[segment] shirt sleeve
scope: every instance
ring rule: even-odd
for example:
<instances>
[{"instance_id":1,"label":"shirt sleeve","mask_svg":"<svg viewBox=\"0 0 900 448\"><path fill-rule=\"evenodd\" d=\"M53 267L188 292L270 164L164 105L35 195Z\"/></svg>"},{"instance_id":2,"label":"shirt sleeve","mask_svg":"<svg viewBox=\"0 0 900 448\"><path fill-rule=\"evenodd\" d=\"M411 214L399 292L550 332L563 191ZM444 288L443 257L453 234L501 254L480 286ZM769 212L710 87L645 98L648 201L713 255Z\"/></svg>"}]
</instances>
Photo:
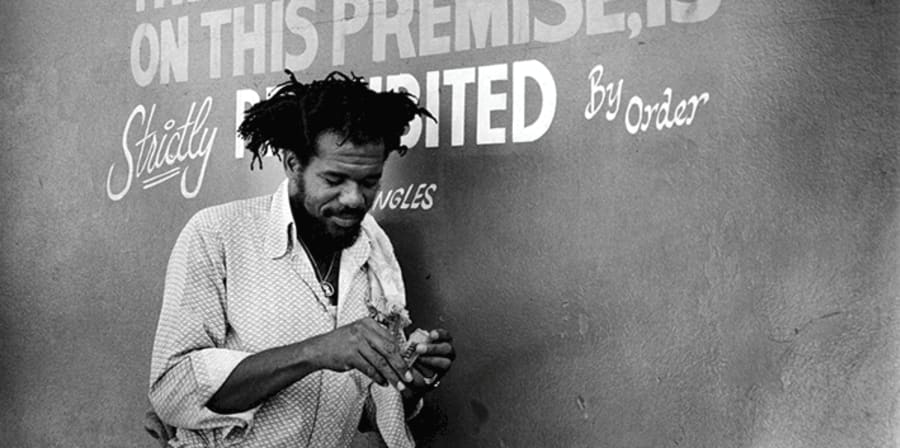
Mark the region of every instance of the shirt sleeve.
<instances>
[{"instance_id":1,"label":"shirt sleeve","mask_svg":"<svg viewBox=\"0 0 900 448\"><path fill-rule=\"evenodd\" d=\"M234 433L243 433L252 423L256 408L241 413L229 414L215 413L206 407L207 400L218 390L238 364L251 353L224 348L227 328L225 316L226 284L224 248L208 214L201 212L190 220L175 243L167 268L163 302L155 337L152 356L149 395L150 402L162 421L176 427L195 430L213 430L220 437L228 437Z\"/></svg>"}]
</instances>

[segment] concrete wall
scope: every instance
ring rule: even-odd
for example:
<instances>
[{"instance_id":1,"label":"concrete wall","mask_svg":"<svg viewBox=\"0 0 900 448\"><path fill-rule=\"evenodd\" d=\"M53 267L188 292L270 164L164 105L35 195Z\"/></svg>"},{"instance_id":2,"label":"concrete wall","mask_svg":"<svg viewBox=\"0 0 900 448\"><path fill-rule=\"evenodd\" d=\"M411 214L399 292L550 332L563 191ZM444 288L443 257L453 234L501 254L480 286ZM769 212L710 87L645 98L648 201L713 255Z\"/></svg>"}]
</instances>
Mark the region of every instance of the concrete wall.
<instances>
[{"instance_id":1,"label":"concrete wall","mask_svg":"<svg viewBox=\"0 0 900 448\"><path fill-rule=\"evenodd\" d=\"M889 1L735 0L489 1L476 5L472 27L463 2L389 1L385 15L368 0L336 22L332 2L274 2L198 1L155 9L152 1L81 1L43 0L0 4L0 185L0 267L0 422L5 446L40 447L154 446L141 429L150 352L168 253L180 228L194 212L211 204L271 192L282 176L276 159L250 173L248 159L235 156L234 123L244 99L282 81L285 62L307 81L337 68L416 89L441 119L437 128L411 129L420 138L406 157L392 159L375 212L395 241L409 285L412 312L418 326L445 326L458 338L459 362L413 426L422 445L445 447L867 447L900 445L898 322L898 62L900 5ZM141 165L139 140L152 131L161 140L168 119L196 131L190 156ZM242 10L249 31L258 12L266 29L258 36L233 34ZM260 45L261 66L249 51L235 64L234 47Z\"/></svg>"}]
</instances>

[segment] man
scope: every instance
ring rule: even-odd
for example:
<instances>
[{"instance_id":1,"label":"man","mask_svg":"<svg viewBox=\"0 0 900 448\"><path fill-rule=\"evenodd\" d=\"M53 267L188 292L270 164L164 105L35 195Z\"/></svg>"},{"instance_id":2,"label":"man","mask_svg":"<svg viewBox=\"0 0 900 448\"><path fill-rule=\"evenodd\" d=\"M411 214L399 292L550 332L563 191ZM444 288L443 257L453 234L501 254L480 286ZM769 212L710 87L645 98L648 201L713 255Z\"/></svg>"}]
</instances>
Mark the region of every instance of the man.
<instances>
[{"instance_id":1,"label":"man","mask_svg":"<svg viewBox=\"0 0 900 448\"><path fill-rule=\"evenodd\" d=\"M395 150L402 152L399 139L415 116L431 116L404 93L371 91L361 79L333 73L323 80L302 85L292 76L272 97L249 108L239 131L257 162L270 150L280 157L287 177L275 194L204 209L190 220L176 242L167 269L164 299L153 350L149 397L160 420L178 429L169 446L329 447L348 446L358 428L378 431L389 448L414 445L405 422L417 413L424 394L435 387L456 358L450 335L443 329L430 331L428 341L415 346L416 361L410 366L400 348L403 341L402 325L408 324L402 278L389 239L367 212L371 208L388 154Z\"/></svg>"}]
</instances>

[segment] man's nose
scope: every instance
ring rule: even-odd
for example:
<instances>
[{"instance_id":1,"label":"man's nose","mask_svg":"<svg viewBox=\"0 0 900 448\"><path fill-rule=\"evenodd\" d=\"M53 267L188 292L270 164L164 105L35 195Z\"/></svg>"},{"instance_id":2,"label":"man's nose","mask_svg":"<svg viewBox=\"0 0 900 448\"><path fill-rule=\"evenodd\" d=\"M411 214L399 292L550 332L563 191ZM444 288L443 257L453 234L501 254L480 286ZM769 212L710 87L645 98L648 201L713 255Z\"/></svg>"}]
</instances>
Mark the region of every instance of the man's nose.
<instances>
[{"instance_id":1,"label":"man's nose","mask_svg":"<svg viewBox=\"0 0 900 448\"><path fill-rule=\"evenodd\" d=\"M365 207L365 199L360 187L356 182L347 182L341 192L340 201L341 205L347 208L357 209Z\"/></svg>"}]
</instances>

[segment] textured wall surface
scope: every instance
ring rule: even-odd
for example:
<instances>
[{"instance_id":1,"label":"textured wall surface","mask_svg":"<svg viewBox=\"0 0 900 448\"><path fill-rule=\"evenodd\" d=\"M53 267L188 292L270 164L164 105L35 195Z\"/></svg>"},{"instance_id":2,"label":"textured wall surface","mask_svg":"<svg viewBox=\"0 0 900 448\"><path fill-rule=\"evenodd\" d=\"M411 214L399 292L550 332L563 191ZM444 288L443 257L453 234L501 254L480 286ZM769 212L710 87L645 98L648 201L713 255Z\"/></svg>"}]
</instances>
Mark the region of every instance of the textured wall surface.
<instances>
[{"instance_id":1,"label":"textured wall surface","mask_svg":"<svg viewBox=\"0 0 900 448\"><path fill-rule=\"evenodd\" d=\"M418 327L444 326L456 335L459 361L413 427L422 445L444 447L892 447L900 445L900 257L899 171L900 4L884 0L723 0L707 19L644 28L640 33L589 33L589 2L531 0L531 14L549 25L580 22L553 43L514 39L506 45L472 42L472 50L405 58L392 36L383 62L373 56L371 24L348 40L345 65L335 67L365 75L412 74L425 85L426 71L538 60L552 73L558 98L551 126L534 142L483 143L477 136L475 85L469 85L465 116L451 106L450 93L442 89L438 148L417 146L401 159L393 158L383 183L386 193L421 184L435 185L428 210L380 206L374 212L394 239L408 283L412 313ZM137 13L135 1L4 1L0 7L0 211L0 421L5 447L154 447L142 429L150 351L161 297L165 263L178 231L192 214L205 206L271 191L282 177L276 160L251 173L248 160L234 157L235 90L275 85L285 77L267 65L266 73L234 75L231 52L226 50L220 79L207 74L210 32L199 25L201 12L252 5L241 1L199 2ZM208 121L219 130L198 195L185 199L176 180L147 189L136 183L123 199L111 200L108 181L121 188L123 126L136 106L157 104L159 117L183 117L191 103L208 96L216 100ZM132 37L141 23L155 24L182 16L190 18L190 81L139 85L132 69ZM628 128L631 97L661 103L670 87L674 102L707 92L690 124L633 133ZM620 108L614 120L584 116L592 97L590 72L602 64L604 84L624 80ZM316 16L320 54L300 78L319 77L335 68L330 20ZM660 3L669 18L680 2L606 1L607 11L640 11L647 19ZM493 125L511 127L514 96L508 81L499 81L493 91L508 91ZM452 145L450 121L463 120L465 143ZM523 107L528 123L539 115L539 101ZM413 27L428 2L413 2ZM454 35L450 22L435 26L438 35ZM698 1L693 18L716 1ZM323 17L331 15L329 2L318 2Z\"/></svg>"}]
</instances>

